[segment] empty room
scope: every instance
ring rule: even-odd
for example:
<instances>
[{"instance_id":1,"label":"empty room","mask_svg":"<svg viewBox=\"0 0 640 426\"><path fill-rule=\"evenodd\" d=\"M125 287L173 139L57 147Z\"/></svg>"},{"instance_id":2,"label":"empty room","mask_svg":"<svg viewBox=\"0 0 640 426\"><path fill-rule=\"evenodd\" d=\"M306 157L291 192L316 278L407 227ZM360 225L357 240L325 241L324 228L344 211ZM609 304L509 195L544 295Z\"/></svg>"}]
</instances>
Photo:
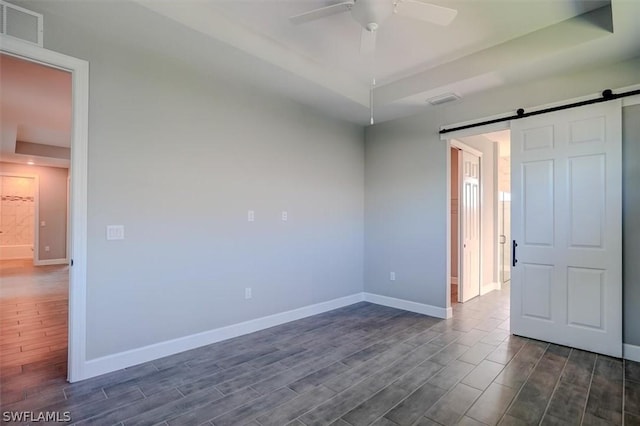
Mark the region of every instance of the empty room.
<instances>
[{"instance_id":1,"label":"empty room","mask_svg":"<svg viewBox=\"0 0 640 426\"><path fill-rule=\"evenodd\" d=\"M640 192L640 3L634 0L485 1L429 0L214 0L0 1L0 37L3 127L0 153L2 253L11 251L13 258L0 261L0 422L11 424L143 425L464 425L531 424L640 425ZM55 208L46 208L53 174L65 186ZM65 80L64 103L53 102L47 85L58 77ZM39 117L66 117L64 129L47 120ZM27 80L30 72L42 72L42 78Z\"/></svg>"}]
</instances>

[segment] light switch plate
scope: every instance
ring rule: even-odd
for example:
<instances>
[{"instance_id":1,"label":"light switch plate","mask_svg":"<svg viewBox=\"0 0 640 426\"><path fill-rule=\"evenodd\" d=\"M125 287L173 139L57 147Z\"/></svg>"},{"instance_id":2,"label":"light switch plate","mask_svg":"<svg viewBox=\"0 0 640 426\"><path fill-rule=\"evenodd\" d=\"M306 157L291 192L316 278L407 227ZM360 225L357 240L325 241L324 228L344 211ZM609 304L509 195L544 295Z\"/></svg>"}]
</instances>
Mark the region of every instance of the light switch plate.
<instances>
[{"instance_id":1,"label":"light switch plate","mask_svg":"<svg viewBox=\"0 0 640 426\"><path fill-rule=\"evenodd\" d=\"M109 240L123 240L124 238L124 226L122 225L108 225L106 228L106 239Z\"/></svg>"},{"instance_id":2,"label":"light switch plate","mask_svg":"<svg viewBox=\"0 0 640 426\"><path fill-rule=\"evenodd\" d=\"M249 210L247 216L248 221L250 222L254 222L255 220L255 212L253 210Z\"/></svg>"}]
</instances>

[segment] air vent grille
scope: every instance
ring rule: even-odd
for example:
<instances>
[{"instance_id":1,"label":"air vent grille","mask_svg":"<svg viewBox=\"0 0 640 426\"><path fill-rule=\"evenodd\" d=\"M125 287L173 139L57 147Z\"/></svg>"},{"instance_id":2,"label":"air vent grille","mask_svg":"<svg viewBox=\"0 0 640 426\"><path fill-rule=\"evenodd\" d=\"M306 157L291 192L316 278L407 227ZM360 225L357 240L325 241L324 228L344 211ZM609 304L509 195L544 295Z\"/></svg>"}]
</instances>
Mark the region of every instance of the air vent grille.
<instances>
[{"instance_id":1,"label":"air vent grille","mask_svg":"<svg viewBox=\"0 0 640 426\"><path fill-rule=\"evenodd\" d=\"M448 93L441 95L427 99L428 103L435 106L450 102L456 101L462 99L457 94L451 93Z\"/></svg>"},{"instance_id":2,"label":"air vent grille","mask_svg":"<svg viewBox=\"0 0 640 426\"><path fill-rule=\"evenodd\" d=\"M0 34L4 36L9 36L41 46L43 46L43 15L31 11L4 1L0 0Z\"/></svg>"}]
</instances>

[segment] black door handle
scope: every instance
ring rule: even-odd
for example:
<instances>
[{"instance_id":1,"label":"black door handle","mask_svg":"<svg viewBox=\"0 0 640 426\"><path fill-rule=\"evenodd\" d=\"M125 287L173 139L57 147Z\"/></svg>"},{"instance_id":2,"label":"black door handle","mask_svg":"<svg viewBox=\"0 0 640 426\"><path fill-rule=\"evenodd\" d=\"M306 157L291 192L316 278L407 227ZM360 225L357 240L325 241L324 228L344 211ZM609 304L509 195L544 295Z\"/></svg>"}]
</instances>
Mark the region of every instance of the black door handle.
<instances>
[{"instance_id":1,"label":"black door handle","mask_svg":"<svg viewBox=\"0 0 640 426\"><path fill-rule=\"evenodd\" d=\"M512 267L515 267L517 262L516 255L516 248L518 245L516 241L514 239L512 242Z\"/></svg>"}]
</instances>

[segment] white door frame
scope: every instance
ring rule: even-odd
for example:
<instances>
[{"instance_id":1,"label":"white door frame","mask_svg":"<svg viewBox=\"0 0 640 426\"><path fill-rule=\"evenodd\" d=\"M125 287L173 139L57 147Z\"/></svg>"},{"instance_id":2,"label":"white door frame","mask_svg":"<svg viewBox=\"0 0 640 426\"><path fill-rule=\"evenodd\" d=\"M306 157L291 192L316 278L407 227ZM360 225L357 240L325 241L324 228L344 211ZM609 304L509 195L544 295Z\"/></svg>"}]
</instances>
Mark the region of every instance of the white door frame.
<instances>
[{"instance_id":1,"label":"white door frame","mask_svg":"<svg viewBox=\"0 0 640 426\"><path fill-rule=\"evenodd\" d=\"M482 176L484 172L482 169L482 152L456 139L449 139L449 149L454 148L465 151L478 157L480 161L480 185L478 186L480 205L480 216L478 220L479 227L478 256L480 257L478 271L478 294L482 296L482 276L483 272L482 257L482 219L484 207L484 203L482 203ZM462 235L462 230L460 218L462 209L458 208L458 297L458 301L462 301L462 285L464 278L460 261L463 260L462 249L464 242L464 235ZM462 195L462 188L464 183L462 180L462 169L458 165L458 193ZM449 230L449 239L451 239L451 230ZM451 205L451 199L448 204ZM448 194L452 194L449 190ZM452 215L449 212L449 217ZM451 288L450 283L448 288Z\"/></svg>"},{"instance_id":2,"label":"white door frame","mask_svg":"<svg viewBox=\"0 0 640 426\"><path fill-rule=\"evenodd\" d=\"M0 36L0 52L16 57L67 71L72 74L72 97L73 105L70 172L71 180L69 209L70 223L69 232L71 244L67 253L73 264L70 268L69 281L69 327L68 350L68 381L73 382L85 379L86 349L86 296L87 274L86 266L87 256L87 181L88 147L89 64L87 61L75 58L9 37Z\"/></svg>"},{"instance_id":3,"label":"white door frame","mask_svg":"<svg viewBox=\"0 0 640 426\"><path fill-rule=\"evenodd\" d=\"M461 249L463 237L461 233L460 209L458 209L458 261L457 265L451 265L451 167L451 149L454 148L468 152L478 157L481 161L484 153L463 143L455 139L448 139L447 150L447 215L447 266L446 295L446 304L447 308L451 308L451 268L457 268L458 274L458 301L460 301L462 295L461 290L462 286L461 267L463 254ZM482 258L482 227L480 226L479 233L479 249L480 265L479 269L480 279L480 294L482 294L482 275L483 271ZM459 193L463 183L461 179L462 173L460 166L458 170ZM480 194L480 200L482 200L482 184L479 188ZM480 225L482 216L482 204L480 210ZM482 178L482 167L480 167L480 182Z\"/></svg>"},{"instance_id":4,"label":"white door frame","mask_svg":"<svg viewBox=\"0 0 640 426\"><path fill-rule=\"evenodd\" d=\"M32 261L36 266L39 261L39 189L39 179L38 175L31 174L18 172L0 172L0 176L16 177L34 179L34 216L33 225L34 229L33 240L33 254Z\"/></svg>"}]
</instances>

